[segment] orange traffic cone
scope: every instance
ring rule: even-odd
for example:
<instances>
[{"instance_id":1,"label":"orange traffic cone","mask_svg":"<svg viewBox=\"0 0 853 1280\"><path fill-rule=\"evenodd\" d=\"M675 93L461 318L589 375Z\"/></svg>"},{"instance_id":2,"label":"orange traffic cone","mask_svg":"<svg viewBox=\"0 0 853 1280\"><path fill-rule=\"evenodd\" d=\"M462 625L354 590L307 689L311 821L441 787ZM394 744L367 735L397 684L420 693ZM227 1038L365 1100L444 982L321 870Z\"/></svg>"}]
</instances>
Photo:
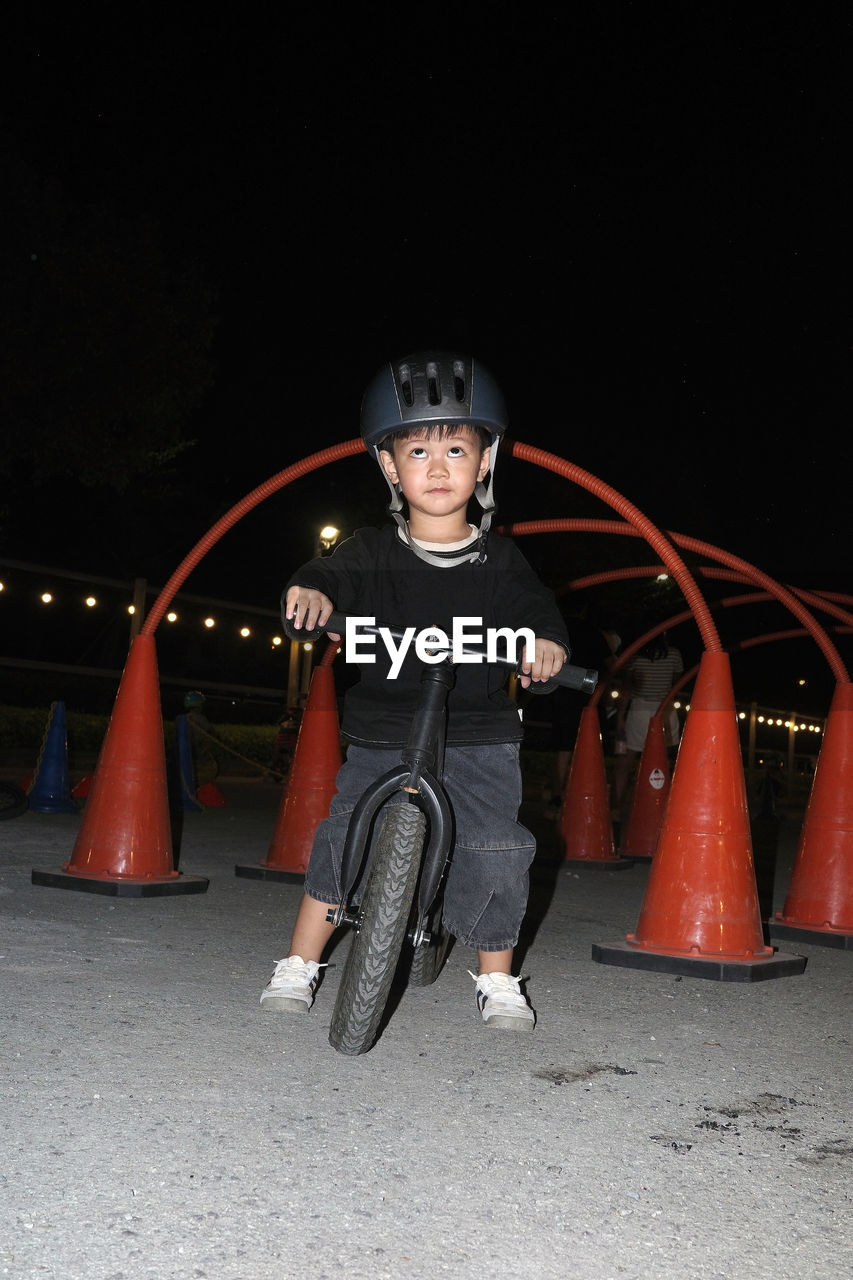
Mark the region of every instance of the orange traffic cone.
<instances>
[{"instance_id":1,"label":"orange traffic cone","mask_svg":"<svg viewBox=\"0 0 853 1280\"><path fill-rule=\"evenodd\" d=\"M34 812L53 814L58 813L77 813L79 808L72 797L69 780L65 702L57 701L52 704L41 750L34 775L27 789L29 809Z\"/></svg>"},{"instance_id":2,"label":"orange traffic cone","mask_svg":"<svg viewBox=\"0 0 853 1280\"><path fill-rule=\"evenodd\" d=\"M670 772L662 717L659 710L650 719L637 773L637 777L631 809L619 849L621 856L631 858L652 858L657 844L670 787Z\"/></svg>"},{"instance_id":3,"label":"orange traffic cone","mask_svg":"<svg viewBox=\"0 0 853 1280\"><path fill-rule=\"evenodd\" d=\"M791 881L783 909L770 922L771 935L853 950L853 683L837 684L827 721L822 746L801 833Z\"/></svg>"},{"instance_id":4,"label":"orange traffic cone","mask_svg":"<svg viewBox=\"0 0 853 1280\"><path fill-rule=\"evenodd\" d=\"M314 670L292 760L286 792L283 798L267 857L258 864L235 866L235 875L300 882L304 877L317 825L328 815L338 770L342 761L339 722L332 667L321 662Z\"/></svg>"},{"instance_id":5,"label":"orange traffic cone","mask_svg":"<svg viewBox=\"0 0 853 1280\"><path fill-rule=\"evenodd\" d=\"M560 814L559 831L564 847L564 860L578 866L603 866L621 868L631 866L632 862L616 855L608 801L608 792L597 706L586 706L581 712L578 734L570 766Z\"/></svg>"},{"instance_id":6,"label":"orange traffic cone","mask_svg":"<svg viewBox=\"0 0 853 1280\"><path fill-rule=\"evenodd\" d=\"M599 962L730 981L754 981L803 972L805 958L777 953L764 943L752 849L745 783L728 655L717 651L704 653L682 738L662 827L636 932L627 935L625 943L593 946L593 959Z\"/></svg>"},{"instance_id":7,"label":"orange traffic cone","mask_svg":"<svg viewBox=\"0 0 853 1280\"><path fill-rule=\"evenodd\" d=\"M87 805L70 861L65 864L63 872L32 871L32 883L104 894L141 897L177 893L203 892L209 884L206 879L177 874L173 861L159 686L153 637L141 632L133 640L97 765Z\"/></svg>"},{"instance_id":8,"label":"orange traffic cone","mask_svg":"<svg viewBox=\"0 0 853 1280\"><path fill-rule=\"evenodd\" d=\"M228 803L221 789L214 782L208 782L200 785L196 792L197 799L203 808L214 807L227 807Z\"/></svg>"}]
</instances>

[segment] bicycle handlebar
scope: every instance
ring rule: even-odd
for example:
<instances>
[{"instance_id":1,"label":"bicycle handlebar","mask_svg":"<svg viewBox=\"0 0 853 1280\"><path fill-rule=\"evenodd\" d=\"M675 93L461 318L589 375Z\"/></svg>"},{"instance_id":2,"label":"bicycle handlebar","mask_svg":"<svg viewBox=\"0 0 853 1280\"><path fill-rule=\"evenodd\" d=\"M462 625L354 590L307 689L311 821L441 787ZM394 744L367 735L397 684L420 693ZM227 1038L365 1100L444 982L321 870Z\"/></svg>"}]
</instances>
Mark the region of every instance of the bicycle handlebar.
<instances>
[{"instance_id":1,"label":"bicycle handlebar","mask_svg":"<svg viewBox=\"0 0 853 1280\"><path fill-rule=\"evenodd\" d=\"M559 685L591 694L595 689L598 682L598 671L577 666L566 662L558 673L542 684L546 686ZM282 610L282 619L285 632L290 639L312 643L329 631L342 635L346 632L348 615L333 611L324 627L309 631L295 629ZM359 622L358 629L362 634L379 635L384 634L397 641L404 639L404 631L399 628ZM462 655L486 657L486 648L468 644L461 649ZM520 665L516 660L495 655L488 660L518 671ZM436 646L434 652L451 654L451 649L444 650Z\"/></svg>"}]
</instances>

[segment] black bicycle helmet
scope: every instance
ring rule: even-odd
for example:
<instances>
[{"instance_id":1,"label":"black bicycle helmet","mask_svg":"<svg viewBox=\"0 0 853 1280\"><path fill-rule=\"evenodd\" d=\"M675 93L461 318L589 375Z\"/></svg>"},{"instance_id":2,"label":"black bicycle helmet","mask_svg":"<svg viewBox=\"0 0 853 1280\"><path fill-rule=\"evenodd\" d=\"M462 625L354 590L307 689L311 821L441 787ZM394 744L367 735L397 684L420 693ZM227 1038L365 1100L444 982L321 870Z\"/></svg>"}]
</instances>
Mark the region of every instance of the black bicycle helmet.
<instances>
[{"instance_id":1,"label":"black bicycle helmet","mask_svg":"<svg viewBox=\"0 0 853 1280\"><path fill-rule=\"evenodd\" d=\"M485 427L494 436L501 436L507 427L507 415L503 396L493 377L481 363L471 357L448 351L421 351L390 362L381 368L366 390L361 408L361 433L369 449L375 447L391 433L406 427L461 423Z\"/></svg>"},{"instance_id":2,"label":"black bicycle helmet","mask_svg":"<svg viewBox=\"0 0 853 1280\"><path fill-rule=\"evenodd\" d=\"M386 478L392 497L389 510L411 550L423 560L438 565L485 560L486 537L494 510L493 481L498 443L507 428L507 412L503 396L491 373L474 357L447 350L422 350L389 362L378 371L364 394L361 410L361 434L369 451L379 463L379 447L386 438L402 429L455 424L481 427L488 431L491 440L490 469L485 481L478 483L474 493L484 512L477 535L470 545L453 553L432 554L413 542L402 514L403 501L398 487Z\"/></svg>"}]
</instances>

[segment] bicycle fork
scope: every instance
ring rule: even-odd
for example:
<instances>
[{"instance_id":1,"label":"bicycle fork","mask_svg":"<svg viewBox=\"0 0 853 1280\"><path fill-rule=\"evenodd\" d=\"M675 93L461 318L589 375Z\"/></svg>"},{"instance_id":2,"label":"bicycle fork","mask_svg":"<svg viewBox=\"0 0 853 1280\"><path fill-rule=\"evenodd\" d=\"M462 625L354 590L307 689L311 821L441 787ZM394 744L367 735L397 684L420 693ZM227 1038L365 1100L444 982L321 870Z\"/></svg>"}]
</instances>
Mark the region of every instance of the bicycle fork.
<instances>
[{"instance_id":1,"label":"bicycle fork","mask_svg":"<svg viewBox=\"0 0 853 1280\"><path fill-rule=\"evenodd\" d=\"M418 896L418 914L410 939L414 947L430 941L426 927L428 915L440 887L452 838L452 817L446 795L434 772L443 773L445 700L456 674L448 660L428 668L423 672L421 699L400 764L385 774L367 789L356 805L350 820L344 847L341 870L342 898L338 906L327 911L327 920L336 925L358 925L359 914L347 905L364 858L374 817L382 805L397 791L403 791L427 813L430 836L423 854Z\"/></svg>"}]
</instances>

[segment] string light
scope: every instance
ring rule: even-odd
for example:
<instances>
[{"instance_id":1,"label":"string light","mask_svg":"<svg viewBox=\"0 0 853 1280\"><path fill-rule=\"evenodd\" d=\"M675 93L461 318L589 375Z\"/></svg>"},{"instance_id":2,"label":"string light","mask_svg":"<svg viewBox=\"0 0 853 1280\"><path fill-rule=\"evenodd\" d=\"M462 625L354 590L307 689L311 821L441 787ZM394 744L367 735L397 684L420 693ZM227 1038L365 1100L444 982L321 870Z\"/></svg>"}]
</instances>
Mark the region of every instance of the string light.
<instances>
[{"instance_id":1,"label":"string light","mask_svg":"<svg viewBox=\"0 0 853 1280\"><path fill-rule=\"evenodd\" d=\"M819 724L804 722L799 723L770 715L756 714L756 722L767 726L769 728L782 727L793 732L806 731L820 734L823 730ZM740 712L739 717L743 720L746 716L746 712Z\"/></svg>"},{"instance_id":2,"label":"string light","mask_svg":"<svg viewBox=\"0 0 853 1280\"><path fill-rule=\"evenodd\" d=\"M53 604L58 601L53 591L45 590L39 594L39 601L45 605ZM85 608L92 609L97 608L100 602L97 596L88 595L82 598L82 602ZM170 624L176 624L180 619L180 614L172 608L164 616L164 621ZM218 624L216 618L211 615L206 615L202 620L202 625L208 630L214 629ZM284 643L283 636L274 633L270 638L270 644L273 649L280 649ZM238 628L238 633L241 638L248 639L252 637L254 633L251 627L245 624ZM127 614L132 617L137 613L137 607L131 603L124 606ZM8 588L8 583L0 579L0 592L5 592ZM302 646L310 651L311 645Z\"/></svg>"},{"instance_id":3,"label":"string light","mask_svg":"<svg viewBox=\"0 0 853 1280\"><path fill-rule=\"evenodd\" d=\"M803 721L797 722L772 714L768 711L755 716L756 723L772 728L782 728L793 733L810 733L821 735L824 730L820 724ZM267 635L265 643L274 651L283 649L286 654L289 650L280 634ZM339 532L329 525L320 532L320 537L332 545ZM212 630L218 626L218 619L208 613L201 621L205 629ZM53 591L45 590L38 597L44 605L57 603ZM252 628L245 624L238 627L238 634L243 639L250 639L254 634ZM92 594L82 598L86 608L93 609L99 605L99 599ZM181 615L173 609L164 614L164 621L173 624L179 621ZM690 709L690 704L677 700L672 705L678 711L686 714ZM744 722L748 717L747 711L739 710L735 713L739 721ZM126 605L127 614L132 617L138 611L133 603ZM301 646L303 652L310 653L314 647L311 642L304 642ZM614 700L619 699L619 689L610 689L609 696ZM8 590L8 583L0 579L0 593ZM261 614L273 612L262 609L253 609L249 606L249 611ZM661 573L656 580L664 582L670 575ZM801 677L796 683L802 688L808 682ZM228 606L234 614L240 606ZM121 584L109 582L108 585L117 587ZM70 579L75 575L67 574Z\"/></svg>"},{"instance_id":4,"label":"string light","mask_svg":"<svg viewBox=\"0 0 853 1280\"><path fill-rule=\"evenodd\" d=\"M288 659L291 652L291 642L281 634L271 632L272 622L256 626L242 621L240 614L244 607L248 614L264 616L270 619L279 616L277 610L209 600L189 596L181 597L176 603L185 603L182 610L173 607L163 614L163 631L168 623L175 633L180 622L212 632L224 624L228 629L233 626L233 636L249 643L259 641L263 649ZM144 590L143 598L151 595L151 591L141 580L136 583L135 603L126 601L126 583L58 570L56 576L78 584L96 583L105 589L97 594L87 594L72 585L67 596L63 594L64 588L57 592L36 586L35 599L45 607L65 604L89 611L102 610L106 599L109 608L116 608L128 618L145 616L145 608L141 608L139 589ZM322 531L323 538L332 546L340 532L328 525ZM0 591L14 597L16 583L4 579L0 581ZM220 606L224 616L202 612L205 606ZM309 654L313 647L310 643L298 646Z\"/></svg>"}]
</instances>

